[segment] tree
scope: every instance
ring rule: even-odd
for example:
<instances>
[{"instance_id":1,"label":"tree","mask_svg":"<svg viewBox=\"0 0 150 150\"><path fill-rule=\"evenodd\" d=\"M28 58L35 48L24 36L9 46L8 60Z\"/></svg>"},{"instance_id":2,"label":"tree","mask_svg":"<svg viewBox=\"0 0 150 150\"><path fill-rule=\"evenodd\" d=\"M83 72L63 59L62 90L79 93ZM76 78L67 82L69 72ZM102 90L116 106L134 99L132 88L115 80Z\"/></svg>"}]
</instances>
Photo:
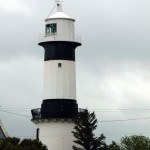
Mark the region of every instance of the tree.
<instances>
[{"instance_id":1,"label":"tree","mask_svg":"<svg viewBox=\"0 0 150 150\"><path fill-rule=\"evenodd\" d=\"M29 139L24 139L20 144L20 145L22 148L22 150L47 150L47 147L40 142L41 141Z\"/></svg>"},{"instance_id":2,"label":"tree","mask_svg":"<svg viewBox=\"0 0 150 150\"><path fill-rule=\"evenodd\" d=\"M79 145L78 147L74 145L73 148L75 150L106 150L107 148L107 147L104 141L105 140L105 136L102 134L101 133L100 137L96 137L94 133L94 130L96 130L98 121L97 120L94 112L90 113L87 109L83 110L85 111L79 112L78 117L75 121L75 125L73 133L74 137L77 139L73 142Z\"/></svg>"},{"instance_id":3,"label":"tree","mask_svg":"<svg viewBox=\"0 0 150 150\"><path fill-rule=\"evenodd\" d=\"M140 135L133 135L131 136L126 136L122 138L121 139L120 144L113 143L109 146L110 148L110 150L150 150L150 139L144 136ZM116 149L112 146L114 145L119 149Z\"/></svg>"},{"instance_id":4,"label":"tree","mask_svg":"<svg viewBox=\"0 0 150 150\"><path fill-rule=\"evenodd\" d=\"M121 139L121 148L125 150L131 150L129 149L134 150L150 150L150 139L144 136L140 135L135 135L131 136L127 136Z\"/></svg>"},{"instance_id":5,"label":"tree","mask_svg":"<svg viewBox=\"0 0 150 150\"><path fill-rule=\"evenodd\" d=\"M14 150L12 149L17 150L21 150L19 145L20 141L20 139L18 138L13 137L15 138L7 138L3 140L1 140L0 145L0 150Z\"/></svg>"},{"instance_id":6,"label":"tree","mask_svg":"<svg viewBox=\"0 0 150 150\"><path fill-rule=\"evenodd\" d=\"M14 138L16 137L10 138L10 137L5 139L1 141L0 142L0 150L47 150L46 146L41 143L40 141L36 140L29 139L25 139L21 141L19 138Z\"/></svg>"},{"instance_id":7,"label":"tree","mask_svg":"<svg viewBox=\"0 0 150 150\"><path fill-rule=\"evenodd\" d=\"M120 146L114 141L112 141L112 142L109 146L109 150L121 150Z\"/></svg>"}]
</instances>

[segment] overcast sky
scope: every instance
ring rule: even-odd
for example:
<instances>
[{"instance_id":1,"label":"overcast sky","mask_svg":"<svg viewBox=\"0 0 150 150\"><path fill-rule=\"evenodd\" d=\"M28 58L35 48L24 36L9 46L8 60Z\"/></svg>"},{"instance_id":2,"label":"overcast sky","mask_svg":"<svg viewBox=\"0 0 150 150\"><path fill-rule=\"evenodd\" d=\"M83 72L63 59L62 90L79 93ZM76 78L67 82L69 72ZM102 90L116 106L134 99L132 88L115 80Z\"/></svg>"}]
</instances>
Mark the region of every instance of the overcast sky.
<instances>
[{"instance_id":1,"label":"overcast sky","mask_svg":"<svg viewBox=\"0 0 150 150\"><path fill-rule=\"evenodd\" d=\"M105 0L64 0L63 5L64 12L70 16L76 19L76 34L82 35L82 46L77 48L76 53L77 98L78 102L80 108L87 108L92 111L94 110L99 121L111 121L109 122L99 122L96 134L105 133L108 142L116 140L125 135L140 134L150 137L150 131L149 129L150 119L143 119L132 121L122 121L116 122L112 120L126 120L131 119L146 118L150 117L150 28L150 0ZM35 125L30 121L31 117L20 116L3 112L6 111L31 116L30 111L33 108L40 108L42 101L43 67L44 53L43 48L38 46L38 39L40 35L44 34L44 20L47 18L55 4L53 0L0 0L0 88L0 117L4 124L10 136L17 136L22 138L35 137Z\"/></svg>"}]
</instances>

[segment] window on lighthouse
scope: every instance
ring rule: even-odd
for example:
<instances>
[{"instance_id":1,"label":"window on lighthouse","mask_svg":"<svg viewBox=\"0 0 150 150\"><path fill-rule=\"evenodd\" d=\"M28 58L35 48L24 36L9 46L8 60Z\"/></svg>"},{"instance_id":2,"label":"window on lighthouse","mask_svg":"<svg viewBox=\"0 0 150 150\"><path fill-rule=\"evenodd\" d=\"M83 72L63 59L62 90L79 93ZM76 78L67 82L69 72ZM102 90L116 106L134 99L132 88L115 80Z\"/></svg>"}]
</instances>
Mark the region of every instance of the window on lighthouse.
<instances>
[{"instance_id":1,"label":"window on lighthouse","mask_svg":"<svg viewBox=\"0 0 150 150\"><path fill-rule=\"evenodd\" d=\"M51 24L47 24L46 27L46 35L52 35L56 33L57 31L57 24L55 23Z\"/></svg>"},{"instance_id":2,"label":"window on lighthouse","mask_svg":"<svg viewBox=\"0 0 150 150\"><path fill-rule=\"evenodd\" d=\"M58 68L62 68L62 63L58 63Z\"/></svg>"}]
</instances>

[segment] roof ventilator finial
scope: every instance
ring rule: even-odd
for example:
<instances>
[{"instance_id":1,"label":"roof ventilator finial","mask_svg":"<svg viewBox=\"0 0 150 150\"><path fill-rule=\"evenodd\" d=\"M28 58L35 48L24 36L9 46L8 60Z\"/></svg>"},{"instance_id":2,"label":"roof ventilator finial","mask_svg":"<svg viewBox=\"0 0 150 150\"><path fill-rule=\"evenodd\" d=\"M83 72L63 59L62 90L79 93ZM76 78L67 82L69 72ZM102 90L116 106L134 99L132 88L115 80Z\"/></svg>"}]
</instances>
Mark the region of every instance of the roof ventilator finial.
<instances>
[{"instance_id":1,"label":"roof ventilator finial","mask_svg":"<svg viewBox=\"0 0 150 150\"><path fill-rule=\"evenodd\" d=\"M57 12L62 12L62 6L61 2L63 1L60 0L55 0L55 1L57 4Z\"/></svg>"}]
</instances>

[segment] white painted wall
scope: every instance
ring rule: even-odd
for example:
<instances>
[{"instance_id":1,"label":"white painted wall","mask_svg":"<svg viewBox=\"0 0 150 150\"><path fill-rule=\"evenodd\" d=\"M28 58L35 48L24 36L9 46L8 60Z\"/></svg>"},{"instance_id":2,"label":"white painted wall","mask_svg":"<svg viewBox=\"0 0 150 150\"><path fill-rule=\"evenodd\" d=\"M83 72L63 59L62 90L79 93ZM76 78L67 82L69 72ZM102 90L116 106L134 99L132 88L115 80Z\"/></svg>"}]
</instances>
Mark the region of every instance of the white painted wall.
<instances>
[{"instance_id":1,"label":"white painted wall","mask_svg":"<svg viewBox=\"0 0 150 150\"><path fill-rule=\"evenodd\" d=\"M55 122L48 122L44 121L46 122L41 123L43 122L37 124L37 128L39 128L39 138L43 144L45 144L48 148L48 150L72 150L72 146L74 145L73 140L75 140L75 139L72 133L74 126L75 126L73 122L63 122L59 121Z\"/></svg>"},{"instance_id":2,"label":"white painted wall","mask_svg":"<svg viewBox=\"0 0 150 150\"><path fill-rule=\"evenodd\" d=\"M65 18L56 18L54 19L50 19L46 20L46 24L50 24L55 23L57 24L57 32L58 33L49 35L42 37L44 38L40 40L43 40L40 42L49 41L73 41L74 43L75 39L75 31L74 24L74 20Z\"/></svg>"},{"instance_id":3,"label":"white painted wall","mask_svg":"<svg viewBox=\"0 0 150 150\"><path fill-rule=\"evenodd\" d=\"M62 60L52 60L48 61L45 61L44 64L44 83L43 87L44 87L43 95L43 99L54 99L58 98L71 99L76 99L76 82L75 63L74 61ZM61 63L62 65L62 67L60 68L58 67L58 63Z\"/></svg>"}]
</instances>

